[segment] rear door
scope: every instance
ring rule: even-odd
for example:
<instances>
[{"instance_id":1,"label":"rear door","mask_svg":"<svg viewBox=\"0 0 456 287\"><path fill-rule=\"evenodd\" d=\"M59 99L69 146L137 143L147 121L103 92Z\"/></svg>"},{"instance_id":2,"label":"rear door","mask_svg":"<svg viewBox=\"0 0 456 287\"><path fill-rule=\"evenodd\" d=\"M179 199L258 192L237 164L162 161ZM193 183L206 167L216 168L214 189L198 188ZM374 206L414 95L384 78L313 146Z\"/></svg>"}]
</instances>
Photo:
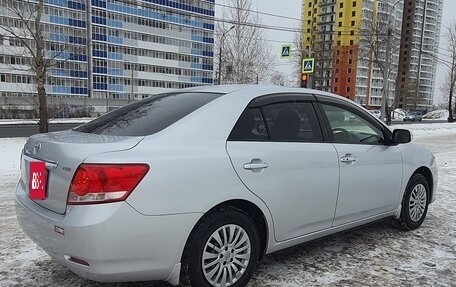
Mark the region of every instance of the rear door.
<instances>
[{"instance_id":1,"label":"rear door","mask_svg":"<svg viewBox=\"0 0 456 287\"><path fill-rule=\"evenodd\" d=\"M313 97L303 95L295 97L277 96L264 100L260 99L249 106L240 117L227 142L227 150L237 174L248 189L264 201L271 212L274 222L275 236L277 241L282 241L331 227L335 210L339 179L339 174L337 156L334 146L323 138L312 101Z\"/></svg>"},{"instance_id":2,"label":"rear door","mask_svg":"<svg viewBox=\"0 0 456 287\"><path fill-rule=\"evenodd\" d=\"M354 107L342 102L329 101L321 103L322 110L327 119L328 130L338 154L340 170L340 185L334 226L340 225L395 210L400 192L402 177L402 157L398 148L387 144L388 140L384 127L369 115Z\"/></svg>"}]
</instances>

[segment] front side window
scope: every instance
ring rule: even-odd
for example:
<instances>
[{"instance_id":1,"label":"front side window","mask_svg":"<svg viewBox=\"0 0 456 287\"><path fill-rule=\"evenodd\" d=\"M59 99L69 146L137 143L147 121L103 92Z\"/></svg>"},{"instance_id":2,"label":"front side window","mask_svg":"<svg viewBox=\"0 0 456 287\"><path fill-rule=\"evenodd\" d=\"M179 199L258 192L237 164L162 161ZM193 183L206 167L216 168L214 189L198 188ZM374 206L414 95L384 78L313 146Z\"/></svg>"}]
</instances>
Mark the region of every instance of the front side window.
<instances>
[{"instance_id":1,"label":"front side window","mask_svg":"<svg viewBox=\"0 0 456 287\"><path fill-rule=\"evenodd\" d=\"M294 102L290 103L281 103L273 104L262 107L263 114L266 120L269 134L269 139L272 141L289 142L322 142L323 140L318 121L315 112L311 103L307 102Z\"/></svg>"},{"instance_id":2,"label":"front side window","mask_svg":"<svg viewBox=\"0 0 456 287\"><path fill-rule=\"evenodd\" d=\"M328 119L330 125L332 138L335 143L348 144L367 144L376 145L385 143L383 132L373 124L369 122L359 115L353 112L340 107L326 104L322 104L323 109Z\"/></svg>"}]
</instances>

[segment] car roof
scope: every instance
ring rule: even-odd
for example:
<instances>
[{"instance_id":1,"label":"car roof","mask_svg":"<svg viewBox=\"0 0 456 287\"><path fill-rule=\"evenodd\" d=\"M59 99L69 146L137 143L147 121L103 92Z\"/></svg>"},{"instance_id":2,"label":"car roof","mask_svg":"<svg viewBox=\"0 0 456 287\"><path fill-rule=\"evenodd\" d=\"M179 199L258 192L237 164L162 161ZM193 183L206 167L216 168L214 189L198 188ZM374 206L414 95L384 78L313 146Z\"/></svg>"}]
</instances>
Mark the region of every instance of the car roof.
<instances>
[{"instance_id":1,"label":"car roof","mask_svg":"<svg viewBox=\"0 0 456 287\"><path fill-rule=\"evenodd\" d=\"M312 94L317 96L321 96L330 97L337 99L344 100L350 103L355 103L349 100L344 97L336 95L331 93L313 89L289 87L269 85L256 85L246 84L244 85L215 85L195 87L179 90L177 91L182 92L204 92L228 94L241 91L250 92L257 95L262 93L265 95L279 93L299 93Z\"/></svg>"}]
</instances>

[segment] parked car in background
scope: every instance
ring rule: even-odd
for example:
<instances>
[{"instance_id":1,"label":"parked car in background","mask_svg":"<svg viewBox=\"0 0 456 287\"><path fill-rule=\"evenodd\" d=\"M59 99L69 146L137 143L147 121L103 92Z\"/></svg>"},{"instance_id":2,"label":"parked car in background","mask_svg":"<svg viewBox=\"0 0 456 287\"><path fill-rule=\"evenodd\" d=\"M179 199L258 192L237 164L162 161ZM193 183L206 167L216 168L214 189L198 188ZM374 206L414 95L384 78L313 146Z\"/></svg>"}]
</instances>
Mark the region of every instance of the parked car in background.
<instances>
[{"instance_id":1,"label":"parked car in background","mask_svg":"<svg viewBox=\"0 0 456 287\"><path fill-rule=\"evenodd\" d=\"M422 113L420 112L414 111L409 113L403 117L403 121L413 121L411 122L418 121L422 121Z\"/></svg>"},{"instance_id":2,"label":"parked car in background","mask_svg":"<svg viewBox=\"0 0 456 287\"><path fill-rule=\"evenodd\" d=\"M381 115L381 111L379 110L369 110L370 113L375 116L375 117L380 119Z\"/></svg>"},{"instance_id":3,"label":"parked car in background","mask_svg":"<svg viewBox=\"0 0 456 287\"><path fill-rule=\"evenodd\" d=\"M436 198L437 170L434 157L429 150L412 144L410 131L400 129L392 131L365 109L342 97L316 90L256 86L211 86L186 89L153 96L120 108L72 130L31 136L25 144L21 158L21 176L15 196L17 218L24 232L52 257L82 277L103 282L165 280L174 285L181 283L197 287L246 286L259 261L266 254L385 218L394 218L406 231L418 228L425 219L428 207Z\"/></svg>"}]
</instances>

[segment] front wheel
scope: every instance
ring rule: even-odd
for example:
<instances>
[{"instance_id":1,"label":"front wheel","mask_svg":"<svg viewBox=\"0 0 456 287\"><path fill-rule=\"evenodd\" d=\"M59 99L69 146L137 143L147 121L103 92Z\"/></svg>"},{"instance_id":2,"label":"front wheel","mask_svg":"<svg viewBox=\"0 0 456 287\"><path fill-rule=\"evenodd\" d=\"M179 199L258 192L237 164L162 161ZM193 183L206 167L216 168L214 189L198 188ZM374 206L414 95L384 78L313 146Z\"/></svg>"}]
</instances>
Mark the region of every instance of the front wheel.
<instances>
[{"instance_id":1,"label":"front wheel","mask_svg":"<svg viewBox=\"0 0 456 287\"><path fill-rule=\"evenodd\" d=\"M218 287L229 286L238 287L245 286L250 279L256 267L259 258L260 248L258 231L256 230L254 222L249 215L240 210L230 207L225 207L205 215L191 235L184 251L181 279L184 286L212 287Z\"/></svg>"},{"instance_id":2,"label":"front wheel","mask_svg":"<svg viewBox=\"0 0 456 287\"><path fill-rule=\"evenodd\" d=\"M429 184L424 176L420 174L414 174L410 180L407 186L402 202L402 206L401 215L399 219L399 224L400 222L402 228L406 230L413 230L417 228L421 225L425 218L427 213L430 196Z\"/></svg>"}]
</instances>

